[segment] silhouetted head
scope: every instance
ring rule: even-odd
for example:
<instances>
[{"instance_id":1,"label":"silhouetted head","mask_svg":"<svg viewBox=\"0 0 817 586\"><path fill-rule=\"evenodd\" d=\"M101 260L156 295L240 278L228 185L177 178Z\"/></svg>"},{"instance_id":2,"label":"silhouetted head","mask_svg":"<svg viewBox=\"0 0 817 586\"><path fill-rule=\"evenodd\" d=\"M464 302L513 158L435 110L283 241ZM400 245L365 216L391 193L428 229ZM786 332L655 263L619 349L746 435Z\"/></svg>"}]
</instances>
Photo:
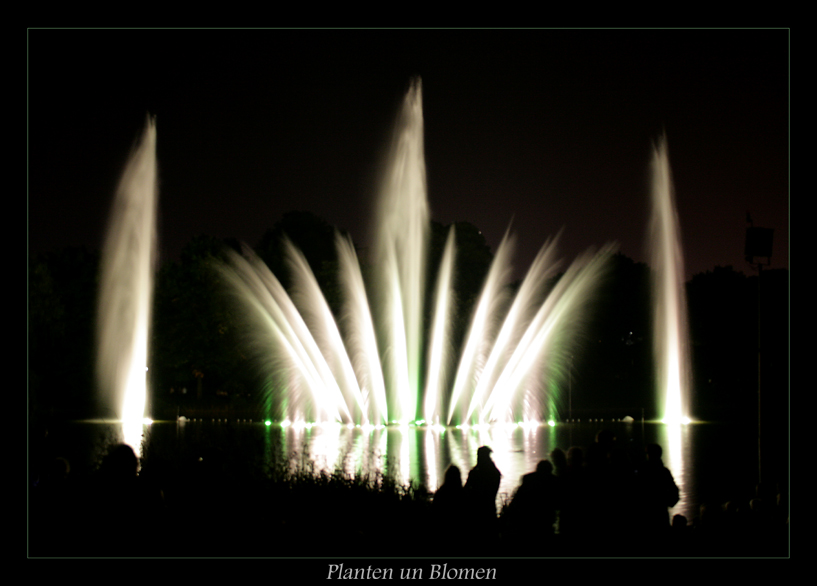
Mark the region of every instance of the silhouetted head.
<instances>
[{"instance_id":1,"label":"silhouetted head","mask_svg":"<svg viewBox=\"0 0 817 586\"><path fill-rule=\"evenodd\" d=\"M584 461L584 456L582 448L576 446L569 448L567 455L567 463L569 467L574 468L582 468Z\"/></svg>"},{"instance_id":2,"label":"silhouetted head","mask_svg":"<svg viewBox=\"0 0 817 586\"><path fill-rule=\"evenodd\" d=\"M702 524L706 524L711 521L712 517L714 516L711 509L711 505L705 503L699 504L698 515L698 522Z\"/></svg>"},{"instance_id":3,"label":"silhouetted head","mask_svg":"<svg viewBox=\"0 0 817 586\"><path fill-rule=\"evenodd\" d=\"M487 446L481 446L477 452L477 459L478 463L491 460L490 454L492 453L492 449Z\"/></svg>"},{"instance_id":4,"label":"silhouetted head","mask_svg":"<svg viewBox=\"0 0 817 586\"><path fill-rule=\"evenodd\" d=\"M51 462L46 473L46 480L53 483L62 481L66 479L70 472L70 464L68 460L62 457L56 457Z\"/></svg>"},{"instance_id":5,"label":"silhouetted head","mask_svg":"<svg viewBox=\"0 0 817 586\"><path fill-rule=\"evenodd\" d=\"M601 445L608 452L612 447L615 441L615 435L611 430L607 429L602 429L597 432L595 440L596 443Z\"/></svg>"},{"instance_id":6,"label":"silhouetted head","mask_svg":"<svg viewBox=\"0 0 817 586\"><path fill-rule=\"evenodd\" d=\"M452 485L462 486L462 482L461 473L460 469L456 465L452 464L447 467L445 472L444 479L444 485Z\"/></svg>"},{"instance_id":7,"label":"silhouetted head","mask_svg":"<svg viewBox=\"0 0 817 586\"><path fill-rule=\"evenodd\" d=\"M545 459L539 461L536 470L537 474L544 475L551 475L553 468L551 462Z\"/></svg>"},{"instance_id":8,"label":"silhouetted head","mask_svg":"<svg viewBox=\"0 0 817 586\"><path fill-rule=\"evenodd\" d=\"M102 463L102 469L107 475L117 478L126 478L137 476L139 462L134 450L127 444L121 443L110 448Z\"/></svg>"},{"instance_id":9,"label":"silhouetted head","mask_svg":"<svg viewBox=\"0 0 817 586\"><path fill-rule=\"evenodd\" d=\"M567 466L567 461L565 453L562 449L557 447L553 449L550 453L550 460L554 467L555 472L557 475L564 472Z\"/></svg>"},{"instance_id":10,"label":"silhouetted head","mask_svg":"<svg viewBox=\"0 0 817 586\"><path fill-rule=\"evenodd\" d=\"M735 500L730 500L722 505L722 509L725 514L730 516L734 516L738 514L739 508L738 504Z\"/></svg>"},{"instance_id":11,"label":"silhouetted head","mask_svg":"<svg viewBox=\"0 0 817 586\"><path fill-rule=\"evenodd\" d=\"M645 448L646 453L648 461L655 462L660 462L663 454L663 450L661 446L657 444L647 444Z\"/></svg>"}]
</instances>

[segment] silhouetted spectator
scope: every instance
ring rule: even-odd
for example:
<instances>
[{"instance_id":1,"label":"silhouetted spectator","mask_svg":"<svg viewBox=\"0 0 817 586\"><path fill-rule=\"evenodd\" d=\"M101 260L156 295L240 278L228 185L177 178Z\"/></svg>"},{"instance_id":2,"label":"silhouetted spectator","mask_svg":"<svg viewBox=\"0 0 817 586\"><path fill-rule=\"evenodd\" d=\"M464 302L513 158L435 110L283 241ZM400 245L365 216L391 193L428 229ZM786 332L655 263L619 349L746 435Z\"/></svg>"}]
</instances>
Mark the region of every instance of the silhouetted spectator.
<instances>
[{"instance_id":1,"label":"silhouetted spectator","mask_svg":"<svg viewBox=\"0 0 817 586\"><path fill-rule=\"evenodd\" d=\"M553 467L553 475L557 477L565 476L567 468L567 458L563 450L557 447L552 450L549 455L550 461Z\"/></svg>"},{"instance_id":2,"label":"silhouetted spectator","mask_svg":"<svg viewBox=\"0 0 817 586\"><path fill-rule=\"evenodd\" d=\"M489 446L481 446L477 452L477 465L470 471L464 488L469 509L471 524L475 530L475 534L480 535L479 539L491 539L496 536L497 526L496 498L501 480L501 474L489 455L493 452Z\"/></svg>"},{"instance_id":3,"label":"silhouetted spectator","mask_svg":"<svg viewBox=\"0 0 817 586\"><path fill-rule=\"evenodd\" d=\"M621 549L627 541L632 530L634 469L626 450L617 442L614 433L607 429L601 429L596 435L596 441L588 450L586 470L588 475L590 504L589 512L599 543L603 545L598 553L613 555L626 552Z\"/></svg>"},{"instance_id":4,"label":"silhouetted spectator","mask_svg":"<svg viewBox=\"0 0 817 586\"><path fill-rule=\"evenodd\" d=\"M578 539L583 539L589 537L588 501L589 503L588 482L584 465L584 453L582 448L574 446L568 449L566 460L567 464L564 475L563 491L564 496L559 516L559 533L567 539L574 542Z\"/></svg>"},{"instance_id":5,"label":"silhouetted spectator","mask_svg":"<svg viewBox=\"0 0 817 586\"><path fill-rule=\"evenodd\" d=\"M552 475L553 465L545 459L538 462L536 471L523 476L523 485L527 484L533 489L531 494L535 497L531 504L531 519L543 534L549 535L553 533L559 494L556 477Z\"/></svg>"},{"instance_id":6,"label":"silhouetted spectator","mask_svg":"<svg viewBox=\"0 0 817 586\"><path fill-rule=\"evenodd\" d=\"M745 512L736 499L732 499L722 504L722 521L724 530L728 540L732 543L742 540L745 536L746 527L744 527L745 523Z\"/></svg>"},{"instance_id":7,"label":"silhouetted spectator","mask_svg":"<svg viewBox=\"0 0 817 586\"><path fill-rule=\"evenodd\" d=\"M435 519L445 527L460 527L464 519L465 504L464 499L464 489L460 469L452 463L446 470L443 483L433 496L432 507Z\"/></svg>"},{"instance_id":8,"label":"silhouetted spectator","mask_svg":"<svg viewBox=\"0 0 817 586\"><path fill-rule=\"evenodd\" d=\"M686 517L679 514L673 515L671 526L671 539L669 553L679 556L687 556L692 555L692 549L691 534Z\"/></svg>"},{"instance_id":9,"label":"silhouetted spectator","mask_svg":"<svg viewBox=\"0 0 817 586\"><path fill-rule=\"evenodd\" d=\"M592 545L594 552L599 550L608 543L617 521L612 514L612 483L611 472L607 459L606 447L596 442L587 447L584 474L585 490L582 514L585 523L594 525L592 533L588 532L584 535L584 539Z\"/></svg>"},{"instance_id":10,"label":"silhouetted spectator","mask_svg":"<svg viewBox=\"0 0 817 586\"><path fill-rule=\"evenodd\" d=\"M567 465L568 473L572 473L583 470L584 464L584 452L582 448L577 446L573 446L567 450Z\"/></svg>"},{"instance_id":11,"label":"silhouetted spectator","mask_svg":"<svg viewBox=\"0 0 817 586\"><path fill-rule=\"evenodd\" d=\"M162 535L157 529L163 510L163 496L158 488L150 487L138 475L139 461L133 449L126 444L118 444L109 449L97 474L96 497L92 503L91 529L94 533L90 538L97 543L97 555L130 555L153 554Z\"/></svg>"},{"instance_id":12,"label":"silhouetted spectator","mask_svg":"<svg viewBox=\"0 0 817 586\"><path fill-rule=\"evenodd\" d=\"M603 453L605 457L609 459L615 446L615 435L610 429L602 429L597 432L595 439L595 443L601 448L601 453Z\"/></svg>"},{"instance_id":13,"label":"silhouetted spectator","mask_svg":"<svg viewBox=\"0 0 817 586\"><path fill-rule=\"evenodd\" d=\"M670 527L669 514L669 508L674 506L679 500L679 490L670 471L664 465L662 459L663 450L658 444L648 444L645 449L646 459L637 472L638 508L638 524L645 542L654 546L661 546L656 540L666 539Z\"/></svg>"},{"instance_id":14,"label":"silhouetted spectator","mask_svg":"<svg viewBox=\"0 0 817 586\"><path fill-rule=\"evenodd\" d=\"M720 517L721 508L710 503L702 503L699 507L699 513L693 529L696 552L699 555L712 555L718 548L718 543L722 541Z\"/></svg>"},{"instance_id":15,"label":"silhouetted spectator","mask_svg":"<svg viewBox=\"0 0 817 586\"><path fill-rule=\"evenodd\" d=\"M137 476L139 465L139 461L132 447L126 444L122 443L111 447L104 458L99 472L109 481L122 482L128 482Z\"/></svg>"},{"instance_id":16,"label":"silhouetted spectator","mask_svg":"<svg viewBox=\"0 0 817 586\"><path fill-rule=\"evenodd\" d=\"M549 460L541 460L537 465L536 471L524 475L504 516L505 525L503 532L512 553L538 555L550 550L553 539L558 495L557 479L552 473L553 468Z\"/></svg>"}]
</instances>

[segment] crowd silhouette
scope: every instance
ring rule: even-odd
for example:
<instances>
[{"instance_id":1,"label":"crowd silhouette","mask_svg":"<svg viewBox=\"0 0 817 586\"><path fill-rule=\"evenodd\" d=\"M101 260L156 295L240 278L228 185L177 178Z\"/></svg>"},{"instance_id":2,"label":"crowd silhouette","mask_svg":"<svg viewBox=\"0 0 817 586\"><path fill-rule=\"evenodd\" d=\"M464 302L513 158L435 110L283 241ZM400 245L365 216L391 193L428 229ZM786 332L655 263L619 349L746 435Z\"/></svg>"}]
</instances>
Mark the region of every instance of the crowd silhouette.
<instances>
[{"instance_id":1,"label":"crowd silhouette","mask_svg":"<svg viewBox=\"0 0 817 586\"><path fill-rule=\"evenodd\" d=\"M699 517L693 526L683 514L670 517L670 509L679 502L680 492L670 470L664 467L662 446L652 443L637 449L620 445L610 430L601 430L589 447L554 448L547 459L539 461L535 470L522 476L518 488L498 514L495 502L500 474L490 457L491 450L486 446L479 448L477 462L463 487L459 468L449 465L443 484L434 496L435 518L446 528L462 527L462 539L442 539L444 552L472 554L499 552L503 555L542 557L625 557L786 556L788 552L788 507L781 495L758 495L749 501L702 505Z\"/></svg>"},{"instance_id":2,"label":"crowd silhouette","mask_svg":"<svg viewBox=\"0 0 817 586\"><path fill-rule=\"evenodd\" d=\"M514 494L496 506L501 477L488 446L478 448L475 466L465 476L455 464L448 466L441 486L432 494L393 495L351 484L257 484L230 472L230 460L205 453L165 497L161 480L139 469L140 461L128 445L113 445L92 476L72 480L71 464L63 457L53 457L42 466L29 494L29 552L35 556L162 556L224 554L224 533L230 533L233 546L225 555L252 552L298 555L298 540L311 540L311 546L324 545L341 554L350 543L331 541L328 533L319 533L325 543L318 544L310 519L320 520L331 514L354 526L356 555L393 554L396 546L402 555L564 557L789 556L788 505L784 492L758 488L753 498L703 504L696 519L669 514L681 495L670 471L664 466L661 447L655 443L641 447L621 444L605 429L586 447L555 448L530 472L523 475ZM257 525L250 516L243 524L213 516L213 503L245 503L242 512L268 502L269 516L290 538L277 543L258 542L251 530ZM185 519L187 549L171 542L172 516L208 510L200 521ZM405 544L377 538L377 520L386 517L402 528ZM242 533L247 535L243 543L236 541Z\"/></svg>"}]
</instances>

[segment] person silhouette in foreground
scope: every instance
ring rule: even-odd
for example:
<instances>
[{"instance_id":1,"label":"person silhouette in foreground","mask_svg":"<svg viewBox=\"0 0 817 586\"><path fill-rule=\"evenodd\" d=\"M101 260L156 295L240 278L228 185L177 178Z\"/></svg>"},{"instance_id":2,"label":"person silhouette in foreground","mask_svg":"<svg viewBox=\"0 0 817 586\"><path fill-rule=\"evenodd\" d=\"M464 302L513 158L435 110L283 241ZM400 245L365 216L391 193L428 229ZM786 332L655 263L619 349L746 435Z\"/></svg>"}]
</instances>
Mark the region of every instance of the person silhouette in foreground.
<instances>
[{"instance_id":1,"label":"person silhouette in foreground","mask_svg":"<svg viewBox=\"0 0 817 586\"><path fill-rule=\"evenodd\" d=\"M466 507L465 496L460 469L452 463L446 469L443 482L434 495L431 507L432 517L439 530L435 532L432 539L439 553L466 553L452 550L461 546L460 540L452 539L452 532L460 532L466 524L468 519L468 511Z\"/></svg>"},{"instance_id":2,"label":"person silhouette in foreground","mask_svg":"<svg viewBox=\"0 0 817 586\"><path fill-rule=\"evenodd\" d=\"M522 476L520 485L503 517L505 524L503 528L503 539L519 552L534 554L544 551L553 540L558 502L558 480L552 473L553 467L550 461L543 459L537 465L536 470Z\"/></svg>"},{"instance_id":3,"label":"person silhouette in foreground","mask_svg":"<svg viewBox=\"0 0 817 586\"><path fill-rule=\"evenodd\" d=\"M445 527L455 526L459 526L464 519L464 491L460 469L455 465L451 463L446 470L443 483L436 492L433 499L432 504L436 520L442 523Z\"/></svg>"},{"instance_id":4,"label":"person silhouette in foreground","mask_svg":"<svg viewBox=\"0 0 817 586\"><path fill-rule=\"evenodd\" d=\"M501 479L501 474L491 458L492 449L487 446L481 446L477 452L477 464L469 473L464 489L470 515L470 526L474 530L473 537L484 540L491 540L496 537L497 531L496 499Z\"/></svg>"},{"instance_id":5,"label":"person silhouette in foreground","mask_svg":"<svg viewBox=\"0 0 817 586\"><path fill-rule=\"evenodd\" d=\"M642 538L648 543L656 545L669 536L670 523L669 508L673 507L679 500L679 490L669 469L664 466L662 459L663 451L659 444L648 444L645 449L646 458L637 473L640 498L640 525L642 532Z\"/></svg>"},{"instance_id":6,"label":"person silhouette in foreground","mask_svg":"<svg viewBox=\"0 0 817 586\"><path fill-rule=\"evenodd\" d=\"M150 531L155 528L163 507L163 497L161 491L149 486L139 475L139 459L133 449L129 445L122 443L111 447L104 458L97 474L91 525L95 534L92 538L98 550L91 555L133 555L143 552L156 540L155 535L151 541ZM121 531L124 522L130 527L127 532ZM118 535L117 539L111 539L110 535Z\"/></svg>"}]
</instances>

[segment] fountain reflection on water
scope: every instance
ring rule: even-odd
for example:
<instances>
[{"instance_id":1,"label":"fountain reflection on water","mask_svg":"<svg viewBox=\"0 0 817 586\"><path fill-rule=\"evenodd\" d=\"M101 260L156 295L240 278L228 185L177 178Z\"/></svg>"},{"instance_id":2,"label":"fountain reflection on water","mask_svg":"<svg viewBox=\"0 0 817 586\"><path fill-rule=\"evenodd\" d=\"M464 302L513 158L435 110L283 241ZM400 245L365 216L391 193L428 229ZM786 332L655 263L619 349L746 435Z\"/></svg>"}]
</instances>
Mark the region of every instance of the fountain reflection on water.
<instances>
[{"instance_id":1,"label":"fountain reflection on water","mask_svg":"<svg viewBox=\"0 0 817 586\"><path fill-rule=\"evenodd\" d=\"M438 488L449 464L457 465L465 474L475 464L478 446L489 445L494 449L492 456L503 475L497 499L498 510L517 488L523 475L534 470L539 460L547 458L552 449L591 445L599 429L605 428L613 431L622 446L639 446L645 443L656 443L667 447L672 426L651 422L643 426L639 422L601 421L551 425L489 425L467 428L424 426L369 426L291 424L287 426L254 424L187 423L181 426L181 440L196 443L203 441L205 437L219 445L221 434L232 439L241 438L248 452L263 444L263 461L287 465L292 472L307 470L320 474L341 474L345 477L374 480L388 478L404 486L420 487L432 492ZM681 491L681 497L672 512L694 518L700 503L700 489L691 466L677 468L679 462L713 458L711 451L694 454L696 433L713 433L713 428L680 426L681 447L677 453L665 451L665 464L671 468ZM167 428L159 424L152 427L152 434ZM179 435L169 442L181 441Z\"/></svg>"}]
</instances>

